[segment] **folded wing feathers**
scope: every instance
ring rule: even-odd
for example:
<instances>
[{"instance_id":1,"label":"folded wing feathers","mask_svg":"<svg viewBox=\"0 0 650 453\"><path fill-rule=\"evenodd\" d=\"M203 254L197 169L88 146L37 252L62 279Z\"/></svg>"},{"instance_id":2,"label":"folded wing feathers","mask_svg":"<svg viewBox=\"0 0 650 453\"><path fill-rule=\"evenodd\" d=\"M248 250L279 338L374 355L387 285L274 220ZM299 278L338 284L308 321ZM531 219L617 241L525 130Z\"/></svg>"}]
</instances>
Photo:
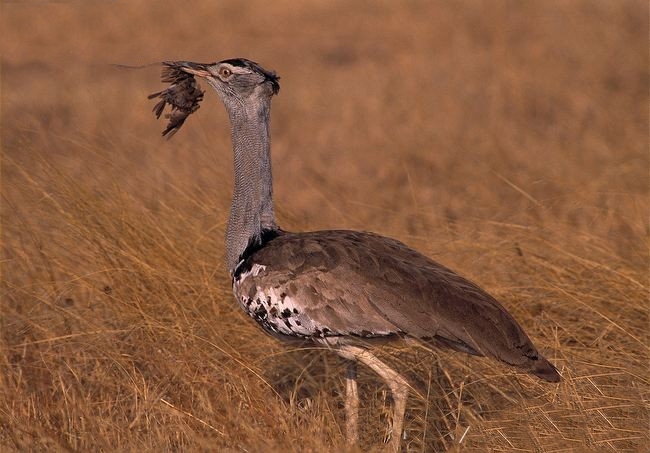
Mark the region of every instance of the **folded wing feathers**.
<instances>
[{"instance_id":1,"label":"folded wing feathers","mask_svg":"<svg viewBox=\"0 0 650 453\"><path fill-rule=\"evenodd\" d=\"M340 336L344 343L347 335L367 337L398 335L406 335L427 340L471 354L492 356L514 366L522 367L547 380L559 378L554 368L537 351L531 341L515 320L493 297L471 282L395 240L368 233L345 231L323 231L297 234L284 233L250 258L266 266L266 273L253 284L278 288L303 304L299 310L318 324L328 327L329 336Z\"/></svg>"}]
</instances>

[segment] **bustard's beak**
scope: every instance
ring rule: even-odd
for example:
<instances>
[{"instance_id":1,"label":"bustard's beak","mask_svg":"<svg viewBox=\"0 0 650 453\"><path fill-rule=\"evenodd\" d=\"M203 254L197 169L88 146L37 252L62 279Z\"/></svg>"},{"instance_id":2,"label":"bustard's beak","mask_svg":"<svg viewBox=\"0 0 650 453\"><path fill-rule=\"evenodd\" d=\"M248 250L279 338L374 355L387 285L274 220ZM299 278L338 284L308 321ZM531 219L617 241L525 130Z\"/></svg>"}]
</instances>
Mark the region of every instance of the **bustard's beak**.
<instances>
[{"instance_id":1,"label":"bustard's beak","mask_svg":"<svg viewBox=\"0 0 650 453\"><path fill-rule=\"evenodd\" d=\"M176 62L184 72L194 75L202 77L208 77L212 75L207 68L211 64L205 64L183 61L181 62Z\"/></svg>"}]
</instances>

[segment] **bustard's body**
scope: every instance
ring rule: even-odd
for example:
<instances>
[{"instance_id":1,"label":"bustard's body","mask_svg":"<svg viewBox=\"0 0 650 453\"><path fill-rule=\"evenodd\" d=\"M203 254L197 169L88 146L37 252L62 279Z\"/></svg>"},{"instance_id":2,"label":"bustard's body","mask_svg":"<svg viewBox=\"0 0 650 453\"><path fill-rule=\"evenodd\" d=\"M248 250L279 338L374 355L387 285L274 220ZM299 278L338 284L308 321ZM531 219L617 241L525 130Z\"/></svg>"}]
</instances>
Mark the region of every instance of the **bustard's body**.
<instances>
[{"instance_id":1,"label":"bustard's body","mask_svg":"<svg viewBox=\"0 0 650 453\"><path fill-rule=\"evenodd\" d=\"M391 388L395 402L392 447L399 451L407 384L399 374L377 359L365 346L370 339L411 337L427 340L471 354L490 356L551 382L561 379L553 365L540 355L528 337L510 314L491 296L476 285L398 241L370 233L338 230L297 233L286 232L277 227L273 210L269 123L271 97L279 91L277 76L249 60L234 59L208 65L186 62L166 63L162 80L173 83L167 90L153 94L163 100L153 109L159 117L167 102L173 107L169 125L163 134L174 133L197 107L204 93L195 85L194 75L204 78L218 93L228 111L231 123L235 170L233 201L226 236L226 260L231 274L234 294L241 307L267 331L277 337L309 339L333 349L345 358L364 363L380 374ZM348 375L346 408L349 440L356 441L357 406L355 368L351 364Z\"/></svg>"}]
</instances>

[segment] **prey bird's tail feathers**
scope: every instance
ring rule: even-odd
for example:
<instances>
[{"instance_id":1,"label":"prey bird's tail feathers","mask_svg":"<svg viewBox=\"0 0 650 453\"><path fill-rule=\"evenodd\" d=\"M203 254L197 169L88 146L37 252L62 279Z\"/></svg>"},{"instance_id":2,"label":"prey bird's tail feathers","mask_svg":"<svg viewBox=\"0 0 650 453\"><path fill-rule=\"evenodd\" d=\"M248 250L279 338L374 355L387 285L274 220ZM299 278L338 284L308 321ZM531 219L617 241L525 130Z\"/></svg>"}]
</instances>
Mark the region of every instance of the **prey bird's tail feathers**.
<instances>
[{"instance_id":1,"label":"prey bird's tail feathers","mask_svg":"<svg viewBox=\"0 0 650 453\"><path fill-rule=\"evenodd\" d=\"M168 103L172 111L164 116L170 120L162 134L168 138L174 135L184 123L188 116L195 112L199 107L204 95L204 91L200 87L193 75L188 73L183 70L181 64L174 62L163 62L163 69L161 78L162 82L171 84L167 89L154 93L148 96L149 99L160 98L160 101L154 106L153 111L158 119L160 117Z\"/></svg>"}]
</instances>

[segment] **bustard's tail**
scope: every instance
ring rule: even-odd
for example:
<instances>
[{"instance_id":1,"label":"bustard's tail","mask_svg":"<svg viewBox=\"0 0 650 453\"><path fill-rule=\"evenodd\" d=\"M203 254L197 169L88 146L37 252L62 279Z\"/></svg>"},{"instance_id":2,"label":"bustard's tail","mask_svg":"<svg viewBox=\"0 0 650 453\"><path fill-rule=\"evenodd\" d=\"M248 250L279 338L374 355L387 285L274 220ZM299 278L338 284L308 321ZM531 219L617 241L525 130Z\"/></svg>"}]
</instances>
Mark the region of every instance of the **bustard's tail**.
<instances>
[{"instance_id":1,"label":"bustard's tail","mask_svg":"<svg viewBox=\"0 0 650 453\"><path fill-rule=\"evenodd\" d=\"M494 355L489 353L485 354L479 351L470 345L460 340L453 340L440 336L435 336L430 340L436 345L450 348L458 351L477 356L492 356L503 362L527 372L539 378L549 382L559 382L561 378L555 366L542 356L535 350L530 351L523 355L523 362L513 363L511 359Z\"/></svg>"},{"instance_id":2,"label":"bustard's tail","mask_svg":"<svg viewBox=\"0 0 650 453\"><path fill-rule=\"evenodd\" d=\"M555 366L542 356L538 356L536 360L531 359L530 366L528 372L546 381L551 382L559 382L561 378Z\"/></svg>"}]
</instances>

